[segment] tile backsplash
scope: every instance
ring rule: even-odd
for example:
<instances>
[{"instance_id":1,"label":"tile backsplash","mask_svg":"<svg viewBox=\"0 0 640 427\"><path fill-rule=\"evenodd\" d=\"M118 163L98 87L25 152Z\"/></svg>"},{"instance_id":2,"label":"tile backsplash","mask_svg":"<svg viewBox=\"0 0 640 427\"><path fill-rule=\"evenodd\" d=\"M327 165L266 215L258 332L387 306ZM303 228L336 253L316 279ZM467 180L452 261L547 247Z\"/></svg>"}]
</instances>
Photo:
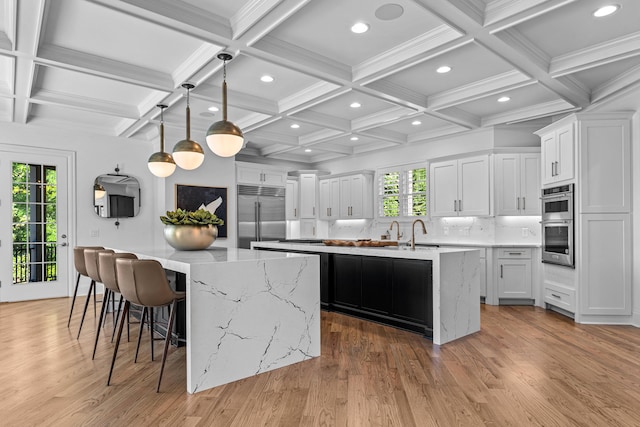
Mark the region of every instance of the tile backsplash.
<instances>
[{"instance_id":1,"label":"tile backsplash","mask_svg":"<svg viewBox=\"0 0 640 427\"><path fill-rule=\"evenodd\" d=\"M540 231L540 217L534 216L522 217L495 217L483 218L479 217L449 218L436 218L425 222L428 235L423 235L420 228L416 225L416 242L423 243L435 242L442 243L473 243L480 244L484 243L495 244L523 243L540 244L541 240ZM379 239L386 234L392 222L377 220L341 220L328 222L325 227L320 228L323 232L317 236L320 238L345 239ZM402 221L400 225L400 230L403 234L402 240L410 240L412 222ZM396 236L396 225L390 234L393 240Z\"/></svg>"}]
</instances>

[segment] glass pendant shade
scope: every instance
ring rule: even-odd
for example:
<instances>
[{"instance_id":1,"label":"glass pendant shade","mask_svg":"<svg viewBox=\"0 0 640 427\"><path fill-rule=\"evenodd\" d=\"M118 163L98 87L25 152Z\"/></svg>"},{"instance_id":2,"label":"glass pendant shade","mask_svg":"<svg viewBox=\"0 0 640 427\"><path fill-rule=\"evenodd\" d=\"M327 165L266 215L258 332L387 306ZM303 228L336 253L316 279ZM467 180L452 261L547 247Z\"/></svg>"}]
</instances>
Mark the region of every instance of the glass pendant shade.
<instances>
[{"instance_id":1,"label":"glass pendant shade","mask_svg":"<svg viewBox=\"0 0 640 427\"><path fill-rule=\"evenodd\" d=\"M217 57L223 61L223 68L222 101L223 119L212 124L207 131L206 140L208 147L217 155L221 157L231 157L237 154L243 148L244 140L243 134L240 128L233 123L227 120L227 94L226 71L226 61L232 59L231 55L227 53L221 53Z\"/></svg>"},{"instance_id":2,"label":"glass pendant shade","mask_svg":"<svg viewBox=\"0 0 640 427\"><path fill-rule=\"evenodd\" d=\"M94 198L95 200L103 198L105 196L106 192L105 188L101 185L97 183L95 184L94 185Z\"/></svg>"},{"instance_id":3,"label":"glass pendant shade","mask_svg":"<svg viewBox=\"0 0 640 427\"><path fill-rule=\"evenodd\" d=\"M176 170L176 164L172 156L164 151L164 133L163 110L168 106L161 104L157 105L161 110L160 133L160 151L152 154L148 160L148 167L151 173L156 176L162 178L170 176Z\"/></svg>"},{"instance_id":4,"label":"glass pendant shade","mask_svg":"<svg viewBox=\"0 0 640 427\"><path fill-rule=\"evenodd\" d=\"M241 131L236 125L229 121L223 120L212 124L208 130L206 140L208 146L212 152L221 157L230 157L235 155L242 149L244 141L243 135Z\"/></svg>"},{"instance_id":5,"label":"glass pendant shade","mask_svg":"<svg viewBox=\"0 0 640 427\"><path fill-rule=\"evenodd\" d=\"M165 152L156 152L149 157L148 163L148 167L152 174L158 177L164 178L169 176L173 174L176 168L176 165L171 155Z\"/></svg>"},{"instance_id":6,"label":"glass pendant shade","mask_svg":"<svg viewBox=\"0 0 640 427\"><path fill-rule=\"evenodd\" d=\"M197 168L204 162L204 151L200 144L190 139L190 117L189 94L189 90L195 87L191 84L185 83L181 86L187 89L186 125L186 138L180 141L174 146L173 155L176 164L181 168L187 170L192 170Z\"/></svg>"}]
</instances>

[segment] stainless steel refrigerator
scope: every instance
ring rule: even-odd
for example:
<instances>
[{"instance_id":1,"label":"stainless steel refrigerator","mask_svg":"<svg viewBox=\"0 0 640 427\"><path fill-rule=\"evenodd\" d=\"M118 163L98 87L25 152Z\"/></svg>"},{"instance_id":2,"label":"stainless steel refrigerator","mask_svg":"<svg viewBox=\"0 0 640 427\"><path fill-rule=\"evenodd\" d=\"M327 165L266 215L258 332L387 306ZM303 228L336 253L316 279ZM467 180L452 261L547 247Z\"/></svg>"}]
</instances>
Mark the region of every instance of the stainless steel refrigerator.
<instances>
[{"instance_id":1,"label":"stainless steel refrigerator","mask_svg":"<svg viewBox=\"0 0 640 427\"><path fill-rule=\"evenodd\" d=\"M286 236L285 207L285 188L244 185L238 185L238 201L237 205L238 217L238 248L250 248L250 241L263 241L284 240Z\"/></svg>"}]
</instances>

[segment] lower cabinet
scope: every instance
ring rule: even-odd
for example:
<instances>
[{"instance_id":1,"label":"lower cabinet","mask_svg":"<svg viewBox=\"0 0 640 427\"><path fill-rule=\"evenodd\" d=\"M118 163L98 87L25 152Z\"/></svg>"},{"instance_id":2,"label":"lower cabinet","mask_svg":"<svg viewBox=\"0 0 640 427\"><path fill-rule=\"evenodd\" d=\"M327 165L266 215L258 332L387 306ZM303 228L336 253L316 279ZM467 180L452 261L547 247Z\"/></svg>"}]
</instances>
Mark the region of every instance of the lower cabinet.
<instances>
[{"instance_id":1,"label":"lower cabinet","mask_svg":"<svg viewBox=\"0 0 640 427\"><path fill-rule=\"evenodd\" d=\"M498 249L498 253L496 267L497 269L496 274L498 285L498 297L501 303L517 302L512 300L518 300L533 304L531 253L531 249Z\"/></svg>"},{"instance_id":2,"label":"lower cabinet","mask_svg":"<svg viewBox=\"0 0 640 427\"><path fill-rule=\"evenodd\" d=\"M433 278L431 261L337 254L332 254L333 290L333 300L329 307L333 310L343 312L387 324L422 333L432 338L433 314Z\"/></svg>"}]
</instances>

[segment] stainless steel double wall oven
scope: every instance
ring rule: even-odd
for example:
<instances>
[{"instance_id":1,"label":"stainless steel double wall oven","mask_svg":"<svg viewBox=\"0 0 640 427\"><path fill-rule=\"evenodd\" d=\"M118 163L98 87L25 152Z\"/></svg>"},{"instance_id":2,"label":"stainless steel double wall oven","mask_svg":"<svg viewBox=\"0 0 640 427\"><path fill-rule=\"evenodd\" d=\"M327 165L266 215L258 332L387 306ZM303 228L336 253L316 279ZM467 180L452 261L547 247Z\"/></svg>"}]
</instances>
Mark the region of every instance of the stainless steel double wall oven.
<instances>
[{"instance_id":1,"label":"stainless steel double wall oven","mask_svg":"<svg viewBox=\"0 0 640 427\"><path fill-rule=\"evenodd\" d=\"M556 264L575 268L574 255L574 184L542 189L542 262Z\"/></svg>"}]
</instances>

